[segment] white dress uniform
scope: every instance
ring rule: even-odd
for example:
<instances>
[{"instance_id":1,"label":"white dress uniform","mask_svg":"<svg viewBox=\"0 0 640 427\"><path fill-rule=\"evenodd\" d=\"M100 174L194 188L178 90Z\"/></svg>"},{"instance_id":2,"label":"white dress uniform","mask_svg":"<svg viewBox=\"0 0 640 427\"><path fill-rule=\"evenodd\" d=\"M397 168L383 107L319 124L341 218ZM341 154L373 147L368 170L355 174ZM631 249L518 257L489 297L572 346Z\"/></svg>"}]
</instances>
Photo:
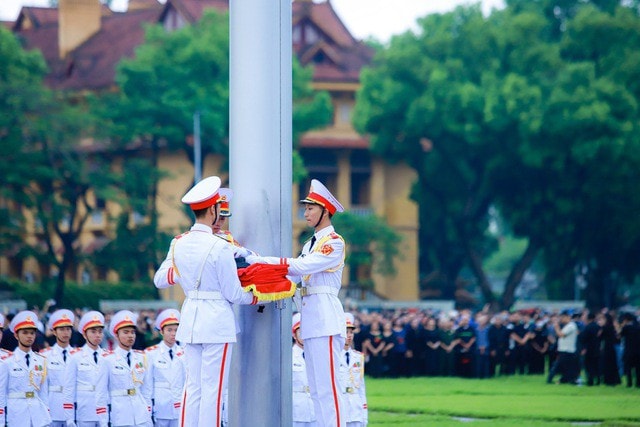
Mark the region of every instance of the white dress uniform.
<instances>
[{"instance_id":1,"label":"white dress uniform","mask_svg":"<svg viewBox=\"0 0 640 427\"><path fill-rule=\"evenodd\" d=\"M177 345L170 348L163 342L146 350L149 366L149 373L148 377L151 383L153 408L153 415L156 427L178 427L183 392L186 376L186 366L184 358L184 349ZM169 355L170 350L173 357Z\"/></svg>"},{"instance_id":2,"label":"white dress uniform","mask_svg":"<svg viewBox=\"0 0 640 427\"><path fill-rule=\"evenodd\" d=\"M304 341L306 364L317 420L319 426L344 427L344 420L340 413L342 405L342 395L338 389L337 374L346 335L345 316L343 308L338 296L340 290L345 256L345 242L335 231L333 226L330 225L315 233L312 239L304 244L301 255L296 258L285 258L248 256L249 263L287 264L291 281L297 282L301 279L302 304L299 308L301 315L301 337ZM342 206L320 182L313 179L308 197L300 202L318 204L326 208L331 213L344 211Z\"/></svg>"},{"instance_id":3,"label":"white dress uniform","mask_svg":"<svg viewBox=\"0 0 640 427\"><path fill-rule=\"evenodd\" d=\"M316 426L314 406L313 401L311 397L304 356L304 350L295 343L292 348L292 386L293 394L292 398L293 416L293 427L312 427Z\"/></svg>"},{"instance_id":4,"label":"white dress uniform","mask_svg":"<svg viewBox=\"0 0 640 427\"><path fill-rule=\"evenodd\" d=\"M48 364L48 373L47 377L49 394L49 408L52 421L51 427L66 427L66 418L63 405L64 401L63 391L65 378L65 372L67 363L74 348L70 346L63 348L56 343L54 346L43 350L39 353L47 358ZM71 311L66 309L60 309L52 313L47 325L48 329L53 330L59 327L69 327L73 328L75 317Z\"/></svg>"},{"instance_id":5,"label":"white dress uniform","mask_svg":"<svg viewBox=\"0 0 640 427\"><path fill-rule=\"evenodd\" d=\"M96 386L98 380L100 365L103 361L103 356L107 351L101 348L93 350L86 343L84 346L74 351L68 361L65 375L64 392L63 391L65 415L67 422L75 420L77 427L95 427L99 426L99 413L97 401ZM104 406L102 412L106 413L107 408Z\"/></svg>"},{"instance_id":6,"label":"white dress uniform","mask_svg":"<svg viewBox=\"0 0 640 427\"><path fill-rule=\"evenodd\" d=\"M43 350L40 353L47 358L47 377L49 396L49 408L52 421L52 427L64 427L66 424L66 418L63 405L64 401L64 395L65 373L68 361L70 360L72 352L75 349L71 347L63 348L56 344L54 346Z\"/></svg>"},{"instance_id":7,"label":"white dress uniform","mask_svg":"<svg viewBox=\"0 0 640 427\"><path fill-rule=\"evenodd\" d=\"M156 427L177 427L179 423L179 416L181 412L181 404L186 375L186 366L184 358L184 349L176 344L169 348L163 339L159 344L146 349L149 367L148 377L152 391L153 415ZM159 330L168 325L179 325L179 311L172 309L168 309L160 313L156 320L155 326Z\"/></svg>"},{"instance_id":8,"label":"white dress uniform","mask_svg":"<svg viewBox=\"0 0 640 427\"><path fill-rule=\"evenodd\" d=\"M221 422L223 394L227 386L228 372L232 349L232 343L236 342L236 323L231 304L257 304L257 299L250 293L244 292L239 280L231 246L214 235L211 227L197 222L189 231L173 239L166 258L155 275L154 281L156 288L166 288L179 283L186 295L181 311L181 320L176 339L184 345L187 364L187 378L183 399L180 425L189 427L211 425L219 426ZM208 177L198 183L183 197L182 202L190 205L193 210L203 209L219 203L220 178Z\"/></svg>"},{"instance_id":9,"label":"white dress uniform","mask_svg":"<svg viewBox=\"0 0 640 427\"><path fill-rule=\"evenodd\" d=\"M6 408L7 413L0 416L0 426L6 421L8 427L32 426L37 427L48 426L52 423L48 408L47 359L31 350L26 353L18 347L9 357L5 356L4 362L0 364L0 408ZM10 326L11 333L22 329L37 329L37 317L34 312L24 311L17 314L13 319Z\"/></svg>"},{"instance_id":10,"label":"white dress uniform","mask_svg":"<svg viewBox=\"0 0 640 427\"><path fill-rule=\"evenodd\" d=\"M343 359L340 365L340 371L339 375L340 385L340 390L343 395L345 404L344 410L347 427L365 427L368 423L368 414L364 374L364 355L356 350L350 348L343 351Z\"/></svg>"},{"instance_id":11,"label":"white dress uniform","mask_svg":"<svg viewBox=\"0 0 640 427\"><path fill-rule=\"evenodd\" d=\"M293 427L313 427L317 426L313 401L311 397L305 361L304 350L296 341L292 348L292 413ZM292 321L292 336L296 339L296 332L300 326L300 313L294 313Z\"/></svg>"},{"instance_id":12,"label":"white dress uniform","mask_svg":"<svg viewBox=\"0 0 640 427\"><path fill-rule=\"evenodd\" d=\"M145 352L136 350L125 350L118 345L114 351L108 352L103 356L104 363L100 364L99 376L96 387L96 396L98 408L106 408L109 403L109 412L100 412L100 426L106 426L108 419L112 427L123 426L152 426L151 413L151 395L150 382L147 377L148 367ZM137 318L134 314L125 310L116 313L112 318L109 328L114 337L118 329L128 326L135 326Z\"/></svg>"},{"instance_id":13,"label":"white dress uniform","mask_svg":"<svg viewBox=\"0 0 640 427\"><path fill-rule=\"evenodd\" d=\"M98 381L100 365L103 361L103 356L107 351L99 347L95 351L87 344L74 351L68 361L65 375L64 392L63 390L65 415L67 423L75 422L78 427L99 427L99 413L106 413L108 407L98 408L96 390L96 385ZM102 313L95 311L89 311L81 317L78 328L84 335L89 328L104 327L105 323Z\"/></svg>"}]
</instances>

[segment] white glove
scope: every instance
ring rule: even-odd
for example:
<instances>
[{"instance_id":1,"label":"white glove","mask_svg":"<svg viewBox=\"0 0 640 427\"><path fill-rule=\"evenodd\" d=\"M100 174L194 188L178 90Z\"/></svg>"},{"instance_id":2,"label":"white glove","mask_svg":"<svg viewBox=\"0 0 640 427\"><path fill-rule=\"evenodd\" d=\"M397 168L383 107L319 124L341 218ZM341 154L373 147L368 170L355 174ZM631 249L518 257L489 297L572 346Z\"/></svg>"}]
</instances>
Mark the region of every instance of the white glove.
<instances>
[{"instance_id":1,"label":"white glove","mask_svg":"<svg viewBox=\"0 0 640 427\"><path fill-rule=\"evenodd\" d=\"M252 264L261 262L261 257L252 253L245 257L245 261L249 264Z\"/></svg>"}]
</instances>

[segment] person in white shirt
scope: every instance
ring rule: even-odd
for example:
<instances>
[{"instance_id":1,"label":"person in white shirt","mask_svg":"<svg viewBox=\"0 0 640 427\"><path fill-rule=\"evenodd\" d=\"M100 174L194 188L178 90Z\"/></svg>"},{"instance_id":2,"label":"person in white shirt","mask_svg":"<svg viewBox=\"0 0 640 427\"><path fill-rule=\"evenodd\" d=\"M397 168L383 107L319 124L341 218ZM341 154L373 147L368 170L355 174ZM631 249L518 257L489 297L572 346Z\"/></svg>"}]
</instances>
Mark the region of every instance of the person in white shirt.
<instances>
[{"instance_id":1,"label":"person in white shirt","mask_svg":"<svg viewBox=\"0 0 640 427\"><path fill-rule=\"evenodd\" d=\"M184 386L186 375L186 370L184 358L184 350L176 343L176 334L180 320L180 314L178 310L172 309L166 309L157 316L154 327L159 330L163 338L159 344L146 349L149 367L148 378L152 392L153 418L156 427L178 427Z\"/></svg>"},{"instance_id":2,"label":"person in white shirt","mask_svg":"<svg viewBox=\"0 0 640 427\"><path fill-rule=\"evenodd\" d=\"M98 381L100 366L104 363L103 355L107 352L99 346L103 339L103 333L105 322L103 314L97 311L89 311L82 316L77 327L86 341L84 346L73 351L71 357L68 361L65 373L65 379L63 391L64 400L63 404L67 427L100 427L100 414L107 414L107 406L99 407L97 403L96 385Z\"/></svg>"},{"instance_id":3,"label":"person in white shirt","mask_svg":"<svg viewBox=\"0 0 640 427\"><path fill-rule=\"evenodd\" d=\"M304 216L308 225L314 228L314 236L304 244L301 255L296 258L282 258L251 255L246 257L248 263L257 263L287 265L292 281L296 282L301 278L302 286L300 290L301 302L298 307L301 314L301 334L305 347L305 358L318 426L345 427L345 421L341 410L343 403L336 376L341 361L346 334L344 310L338 296L341 286L345 255L345 243L343 238L335 232L331 219L334 213L344 211L343 207L322 183L313 178L309 194L300 202L306 205Z\"/></svg>"},{"instance_id":4,"label":"person in white shirt","mask_svg":"<svg viewBox=\"0 0 640 427\"><path fill-rule=\"evenodd\" d=\"M151 397L150 382L147 377L148 366L145 352L131 349L135 341L137 316L127 310L121 310L113 315L109 327L118 344L114 350L105 354L100 367L96 388L97 404L100 409L109 406L109 411L100 414L100 426L106 426L108 421L111 427L124 426L152 426L151 413Z\"/></svg>"},{"instance_id":5,"label":"person in white shirt","mask_svg":"<svg viewBox=\"0 0 640 427\"><path fill-rule=\"evenodd\" d=\"M0 414L0 425L16 426L37 427L49 426L51 422L48 406L47 359L31 349L35 341L38 322L36 314L30 311L21 311L13 318L10 324L10 329L14 334L18 342L18 346L11 356L5 358L3 363L0 363L0 408L6 408L6 414Z\"/></svg>"},{"instance_id":6,"label":"person in white shirt","mask_svg":"<svg viewBox=\"0 0 640 427\"><path fill-rule=\"evenodd\" d=\"M364 368L365 364L364 355L352 348L355 326L354 316L350 313L345 313L346 318L347 336L344 349L344 356L341 362L340 367L339 378L341 386L340 390L344 397L345 403L345 418L347 427L365 427L368 423L368 410L364 374Z\"/></svg>"},{"instance_id":7,"label":"person in white shirt","mask_svg":"<svg viewBox=\"0 0 640 427\"><path fill-rule=\"evenodd\" d=\"M71 352L75 349L70 346L70 341L73 331L73 327L75 320L75 315L69 310L63 308L52 313L47 324L48 329L51 330L56 339L55 345L39 352L47 358L48 374L47 378L49 394L49 408L52 421L51 427L66 427L66 419L63 405L64 401L63 388L64 390L65 372L67 363L71 356Z\"/></svg>"},{"instance_id":8,"label":"person in white shirt","mask_svg":"<svg viewBox=\"0 0 640 427\"><path fill-rule=\"evenodd\" d=\"M237 272L232 246L222 239L213 235L213 226L219 221L220 196L219 191L221 182L219 177L211 176L200 181L182 198L182 202L190 206L195 216L195 223L189 231L173 239L166 257L154 277L154 283L157 288L165 288L179 284L185 292L186 297L181 310L181 319L176 338L185 348L187 375L181 415L181 425L189 427L211 425L220 426L222 419L223 396L227 387L229 367L233 346L236 341L236 323L231 304L257 304L258 300L252 293L243 291Z\"/></svg>"},{"instance_id":9,"label":"person in white shirt","mask_svg":"<svg viewBox=\"0 0 640 427\"><path fill-rule=\"evenodd\" d=\"M571 313L565 310L560 315L560 319L554 319L553 326L558 337L557 350L557 357L548 374L547 383L551 384L555 375L561 373L560 383L575 383L577 379L576 373L579 373L579 359L576 350L576 344L579 331L576 324L571 317Z\"/></svg>"}]
</instances>

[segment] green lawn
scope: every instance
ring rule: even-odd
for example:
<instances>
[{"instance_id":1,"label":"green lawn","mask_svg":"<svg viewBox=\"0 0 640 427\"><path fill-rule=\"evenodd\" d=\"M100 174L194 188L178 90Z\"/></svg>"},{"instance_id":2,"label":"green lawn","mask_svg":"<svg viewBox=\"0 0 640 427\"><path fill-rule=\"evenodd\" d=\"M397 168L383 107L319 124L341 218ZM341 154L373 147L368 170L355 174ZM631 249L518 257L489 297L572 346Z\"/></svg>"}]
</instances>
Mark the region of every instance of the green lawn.
<instances>
[{"instance_id":1,"label":"green lawn","mask_svg":"<svg viewBox=\"0 0 640 427\"><path fill-rule=\"evenodd\" d=\"M640 388L629 389L623 386L613 387L600 386L594 387L546 384L543 375L503 377L485 380L450 378L366 379L369 414L369 426L485 426L548 427L587 426L594 425L610 427L615 426L640 427Z\"/></svg>"}]
</instances>

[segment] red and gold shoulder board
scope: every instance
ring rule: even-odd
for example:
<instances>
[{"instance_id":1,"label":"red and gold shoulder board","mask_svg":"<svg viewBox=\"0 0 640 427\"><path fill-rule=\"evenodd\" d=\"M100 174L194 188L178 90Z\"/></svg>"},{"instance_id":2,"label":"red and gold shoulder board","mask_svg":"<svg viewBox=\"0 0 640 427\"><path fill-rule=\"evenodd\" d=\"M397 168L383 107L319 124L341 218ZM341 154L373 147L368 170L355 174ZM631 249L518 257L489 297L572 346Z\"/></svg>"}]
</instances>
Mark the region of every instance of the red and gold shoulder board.
<instances>
[{"instance_id":1,"label":"red and gold shoulder board","mask_svg":"<svg viewBox=\"0 0 640 427\"><path fill-rule=\"evenodd\" d=\"M173 238L175 239L179 239L184 236L190 233L188 232L190 231L187 231L179 235L177 235Z\"/></svg>"}]
</instances>

